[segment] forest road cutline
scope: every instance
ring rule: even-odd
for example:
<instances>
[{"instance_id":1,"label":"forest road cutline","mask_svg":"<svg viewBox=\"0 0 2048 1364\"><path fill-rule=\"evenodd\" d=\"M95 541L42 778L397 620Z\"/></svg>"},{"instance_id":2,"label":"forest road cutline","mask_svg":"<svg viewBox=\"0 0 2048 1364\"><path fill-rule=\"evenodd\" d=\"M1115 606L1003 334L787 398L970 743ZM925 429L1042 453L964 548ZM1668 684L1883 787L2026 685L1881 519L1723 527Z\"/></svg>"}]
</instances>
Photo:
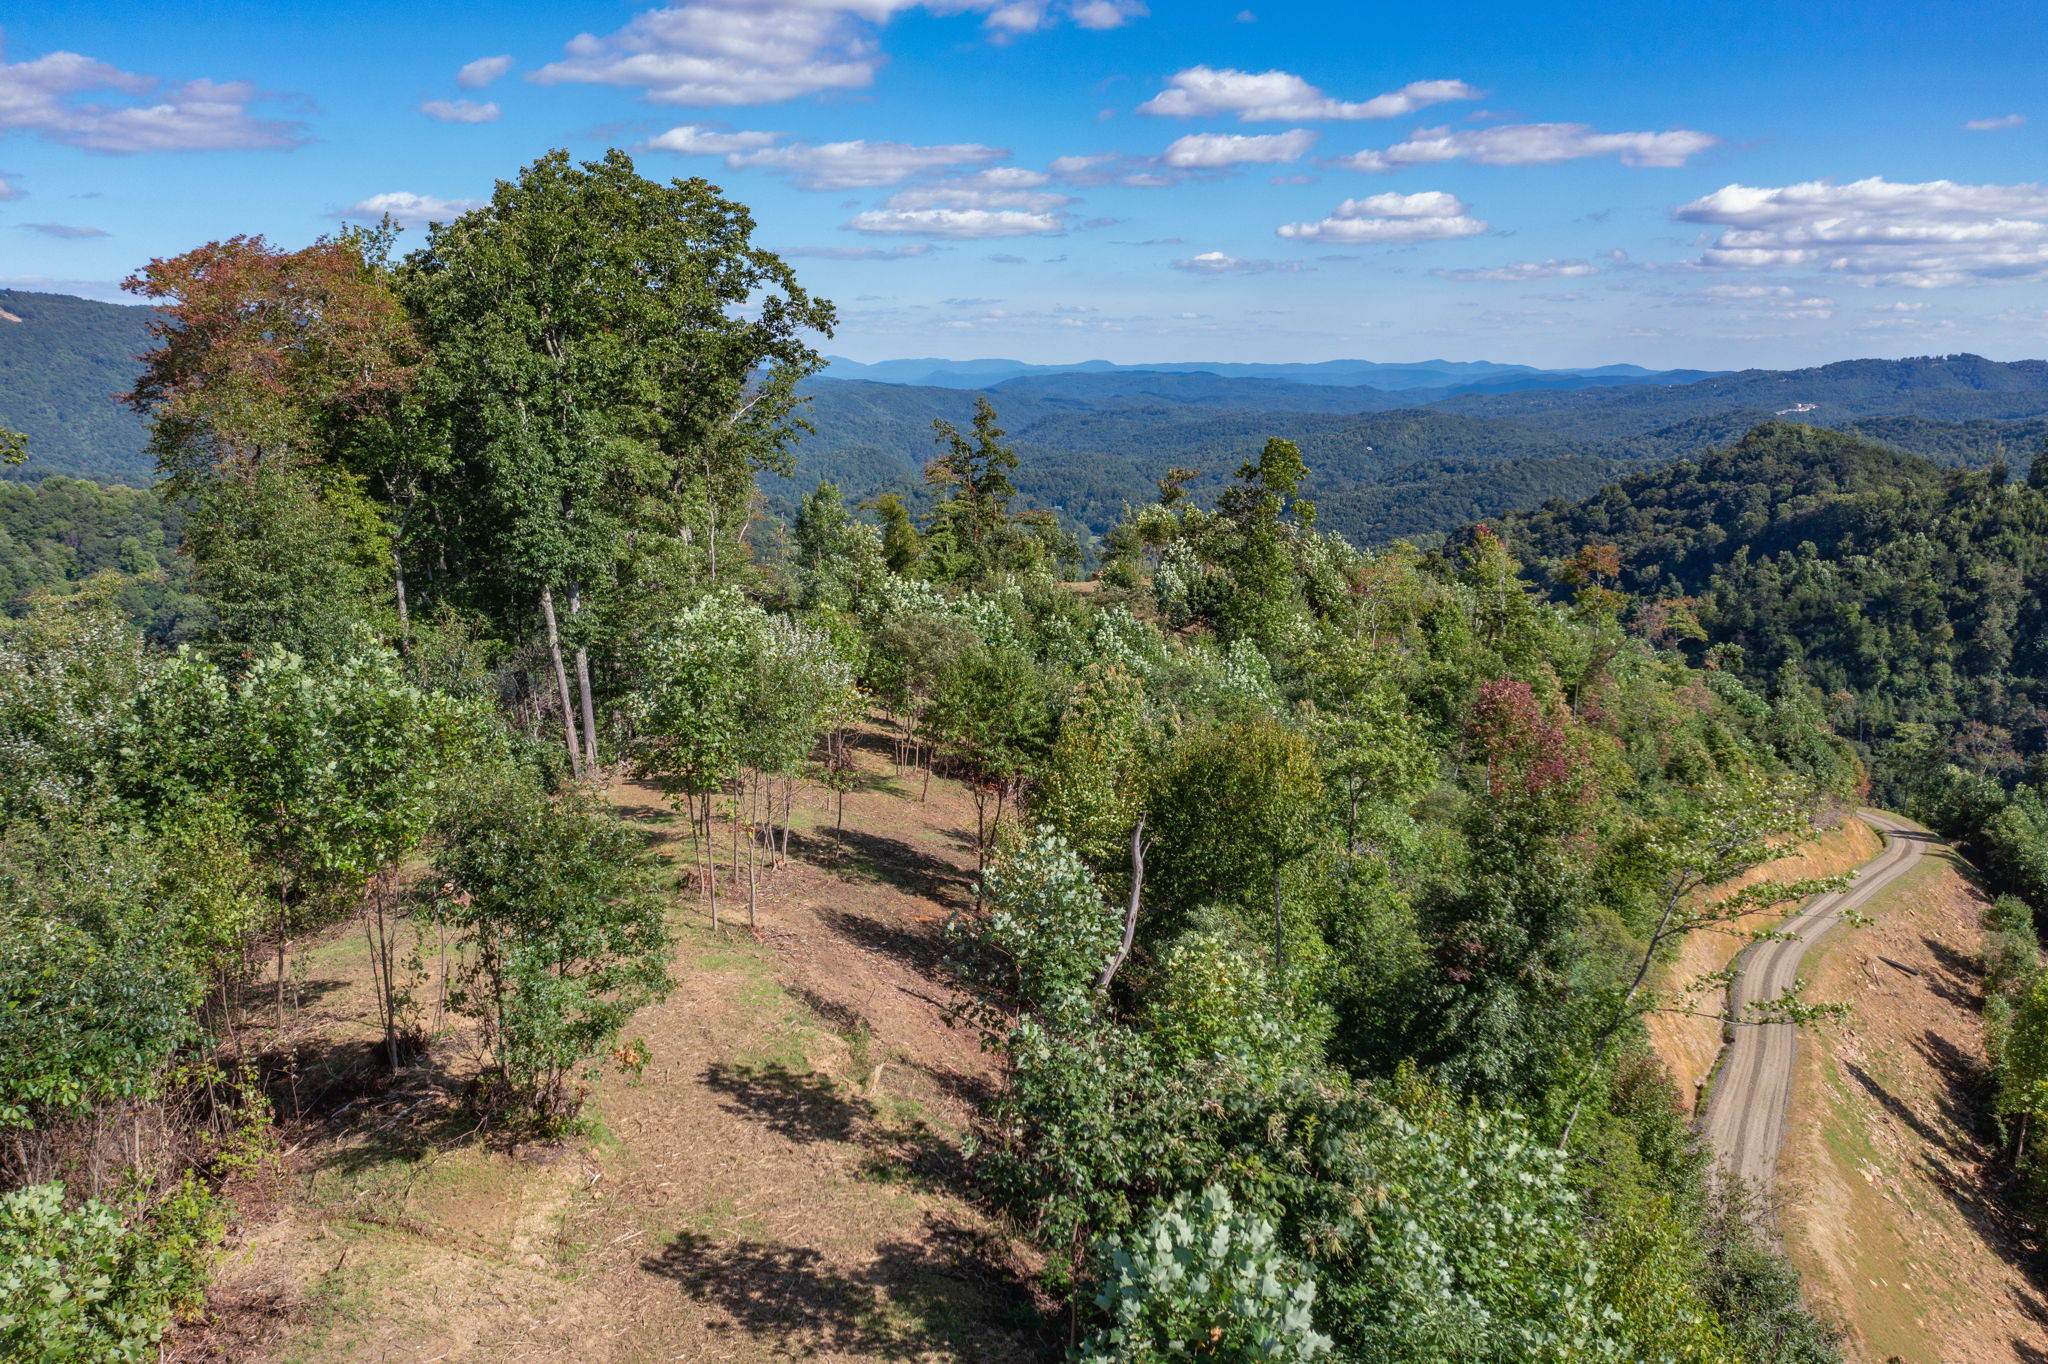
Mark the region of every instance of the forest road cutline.
<instances>
[{"instance_id":1,"label":"forest road cutline","mask_svg":"<svg viewBox=\"0 0 2048 1364\"><path fill-rule=\"evenodd\" d=\"M1784 1141L1797 1043L1797 1026L1788 1022L1734 1026L1720 1062L1701 1126L1712 1149L1715 1173L1755 1184L1768 1193L1774 1186L1779 1155ZM1894 815L1863 808L1857 814L1884 837L1884 850L1857 870L1855 881L1844 891L1817 896L1778 926L1777 931L1793 935L1792 940L1758 942L1741 953L1729 995L1729 1016L1740 1017L1753 1001L1778 999L1794 982L1807 949L1840 921L1847 910L1864 907L1919 861L1926 848L1940 840Z\"/></svg>"}]
</instances>

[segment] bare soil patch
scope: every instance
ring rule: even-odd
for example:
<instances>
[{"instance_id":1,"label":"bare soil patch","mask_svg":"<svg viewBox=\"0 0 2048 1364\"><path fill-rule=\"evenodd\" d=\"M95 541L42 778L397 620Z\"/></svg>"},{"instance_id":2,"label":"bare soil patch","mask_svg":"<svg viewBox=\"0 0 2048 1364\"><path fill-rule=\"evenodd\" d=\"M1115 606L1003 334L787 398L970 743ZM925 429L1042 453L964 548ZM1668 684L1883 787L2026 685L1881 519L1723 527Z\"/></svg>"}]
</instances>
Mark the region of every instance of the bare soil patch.
<instances>
[{"instance_id":1,"label":"bare soil patch","mask_svg":"<svg viewBox=\"0 0 2048 1364\"><path fill-rule=\"evenodd\" d=\"M612 797L678 868L676 993L634 1021L653 1058L640 1079L608 1073L592 1091L590 1135L564 1144L507 1147L465 1134L451 1100L409 1113L413 1094L460 1088L450 1042L405 1080L335 1116L331 1099L304 1121L277 1193L240 1220L207 1322L181 1335L172 1358L294 1361L810 1360L1025 1361L1057 1349L1012 1240L966 1196L959 1140L996 1073L973 1030L947 1025L957 999L943 965L945 921L971 903L973 804L955 782L897 780L882 743L861 751L867 786L846 796L843 830L821 792L799 804L788 862L763 876L757 934L747 931L745 873L721 894L725 932L714 933L689 883L684 823L652 788L622 782ZM376 1028L365 953L342 933L309 956L308 978L334 981L294 1024L312 1045L358 1049Z\"/></svg>"},{"instance_id":2,"label":"bare soil patch","mask_svg":"<svg viewBox=\"0 0 2048 1364\"><path fill-rule=\"evenodd\" d=\"M1968 881L1953 853L1938 847L1871 907L1872 927L1838 927L1808 955L1812 999L1853 1001L1853 1019L1803 1035L1779 1183L1780 1229L1817 1308L1850 1327L1850 1358L1870 1364L1968 1364L2048 1360L2048 1301L2035 1269L2039 1254L1998 1195L2006 1176L1991 1144L1982 1028L1979 953L1984 896Z\"/></svg>"}]
</instances>

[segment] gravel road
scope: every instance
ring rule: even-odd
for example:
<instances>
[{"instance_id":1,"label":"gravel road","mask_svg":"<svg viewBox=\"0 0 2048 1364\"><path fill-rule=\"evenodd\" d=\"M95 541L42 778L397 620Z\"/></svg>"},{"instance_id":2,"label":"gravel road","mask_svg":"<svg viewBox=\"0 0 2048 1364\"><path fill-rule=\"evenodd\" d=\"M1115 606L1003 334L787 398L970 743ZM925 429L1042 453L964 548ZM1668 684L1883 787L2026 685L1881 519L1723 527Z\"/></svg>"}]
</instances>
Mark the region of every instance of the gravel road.
<instances>
[{"instance_id":1,"label":"gravel road","mask_svg":"<svg viewBox=\"0 0 2048 1364\"><path fill-rule=\"evenodd\" d=\"M1736 1026L1717 1073L1702 1125L1712 1148L1717 1171L1751 1181L1768 1191L1774 1182L1793 1078L1797 1028L1789 1023ZM1794 983L1807 948L1840 921L1845 910L1865 906L1917 862L1934 837L1886 813L1865 809L1858 814L1885 837L1885 850L1861 868L1847 891L1819 896L1778 927L1796 940L1753 944L1739 959L1740 972L1731 989L1731 1013L1741 1017L1751 1001L1778 998Z\"/></svg>"}]
</instances>

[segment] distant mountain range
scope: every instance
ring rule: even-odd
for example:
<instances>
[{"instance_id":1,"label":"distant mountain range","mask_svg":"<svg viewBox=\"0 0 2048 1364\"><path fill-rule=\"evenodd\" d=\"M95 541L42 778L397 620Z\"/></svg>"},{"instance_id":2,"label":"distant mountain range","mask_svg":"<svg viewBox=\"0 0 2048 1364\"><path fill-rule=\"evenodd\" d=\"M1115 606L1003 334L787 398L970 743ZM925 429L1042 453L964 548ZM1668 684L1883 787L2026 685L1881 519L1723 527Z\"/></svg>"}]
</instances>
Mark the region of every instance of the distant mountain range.
<instances>
[{"instance_id":1,"label":"distant mountain range","mask_svg":"<svg viewBox=\"0 0 2048 1364\"><path fill-rule=\"evenodd\" d=\"M772 505L784 509L826 477L857 501L891 490L916 501L936 418L964 425L978 396L990 398L1020 458L1019 495L1100 533L1172 467L1196 468L1195 496L1213 495L1270 435L1301 444L1323 523L1364 542L1449 531L1480 518L1587 495L1616 477L1738 439L1753 426L1789 415L1799 422L1840 428L1948 463L1983 465L2000 458L2023 470L2048 433L2048 361L1995 362L1972 355L1898 360L1858 360L1793 371L1677 372L1685 382L1648 382L1640 376L1590 376L1625 381L1486 392L1489 383L1565 382L1569 376L1541 370L1394 393L1368 386L1110 366L1011 376L974 389L828 377L808 384L816 433L800 445L792 478L763 480Z\"/></svg>"},{"instance_id":2,"label":"distant mountain range","mask_svg":"<svg viewBox=\"0 0 2048 1364\"><path fill-rule=\"evenodd\" d=\"M1602 383L1686 382L1710 371L1653 371L1627 364L1589 368L1545 370L1530 366L1479 361L1427 361L1408 363L1338 360L1310 363L1170 362L1125 365L1099 360L1063 365L1038 365L1006 359L948 360L929 358L865 363L829 356L828 378L955 388L986 388L1026 376L1137 374L1204 374L1233 379L1278 380L1299 384L1346 387L1365 386L1386 390L1448 388L1487 382L1535 381L1526 386L1543 387L1542 379L1592 381ZM1688 378L1663 377L1682 374Z\"/></svg>"},{"instance_id":3,"label":"distant mountain range","mask_svg":"<svg viewBox=\"0 0 2048 1364\"><path fill-rule=\"evenodd\" d=\"M937 418L964 425L978 396L990 398L1021 459L1016 481L1023 504L1056 508L1075 525L1100 534L1174 466L1199 470L1192 492L1211 497L1270 435L1301 443L1323 523L1363 542L1447 532L1480 518L1585 496L1612 479L1738 439L1754 425L1780 417L1845 430L1947 463L2025 466L2048 433L2048 363L1954 356L1852 361L1793 371L1654 371L1631 365L1551 370L1481 361L1111 364L1031 365L1011 360L912 359L866 364L840 359L805 386L816 431L797 446L794 477L762 479L771 510L787 514L799 496L829 477L855 502L895 490L917 504ZM33 479L55 472L146 486L153 477L141 421L111 398L131 385L149 341L150 309L0 289L0 423L30 436L30 462L0 476Z\"/></svg>"}]
</instances>

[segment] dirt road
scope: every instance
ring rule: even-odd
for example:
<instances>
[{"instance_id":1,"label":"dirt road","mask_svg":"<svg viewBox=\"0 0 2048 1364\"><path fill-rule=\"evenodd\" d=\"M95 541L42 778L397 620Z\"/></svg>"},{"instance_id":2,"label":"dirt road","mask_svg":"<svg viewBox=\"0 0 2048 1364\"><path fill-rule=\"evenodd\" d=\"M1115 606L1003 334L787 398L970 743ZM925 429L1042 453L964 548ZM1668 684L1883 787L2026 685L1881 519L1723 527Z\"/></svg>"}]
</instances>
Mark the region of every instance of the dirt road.
<instances>
[{"instance_id":1,"label":"dirt road","mask_svg":"<svg viewBox=\"0 0 2048 1364\"><path fill-rule=\"evenodd\" d=\"M1721 1064L1707 1105L1703 1127L1714 1153L1716 1169L1770 1189L1774 1181L1792 1082L1797 1030L1793 1024L1738 1025ZM1917 862L1932 836L1890 815L1867 809L1858 813L1886 838L1884 851L1863 866L1847 891L1817 897L1778 927L1795 940L1754 944L1738 961L1740 973L1730 991L1731 1014L1742 1016L1751 1001L1777 999L1794 983L1807 947L1836 924L1847 909L1863 907Z\"/></svg>"}]
</instances>

